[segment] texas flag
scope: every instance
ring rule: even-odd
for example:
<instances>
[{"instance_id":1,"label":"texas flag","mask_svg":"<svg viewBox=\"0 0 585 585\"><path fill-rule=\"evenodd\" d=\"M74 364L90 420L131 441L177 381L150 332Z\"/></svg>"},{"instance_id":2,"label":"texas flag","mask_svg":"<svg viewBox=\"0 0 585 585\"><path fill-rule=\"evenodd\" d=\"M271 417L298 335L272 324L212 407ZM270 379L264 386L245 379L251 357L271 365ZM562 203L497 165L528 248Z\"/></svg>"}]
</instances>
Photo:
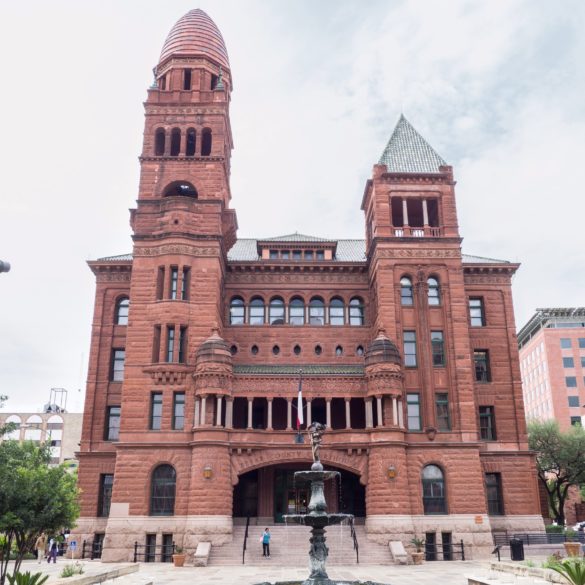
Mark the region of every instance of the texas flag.
<instances>
[{"instance_id":1,"label":"texas flag","mask_svg":"<svg viewBox=\"0 0 585 585\"><path fill-rule=\"evenodd\" d=\"M299 380L298 394L297 405L297 430L299 430L304 421L303 416L302 390L302 375L301 373Z\"/></svg>"}]
</instances>

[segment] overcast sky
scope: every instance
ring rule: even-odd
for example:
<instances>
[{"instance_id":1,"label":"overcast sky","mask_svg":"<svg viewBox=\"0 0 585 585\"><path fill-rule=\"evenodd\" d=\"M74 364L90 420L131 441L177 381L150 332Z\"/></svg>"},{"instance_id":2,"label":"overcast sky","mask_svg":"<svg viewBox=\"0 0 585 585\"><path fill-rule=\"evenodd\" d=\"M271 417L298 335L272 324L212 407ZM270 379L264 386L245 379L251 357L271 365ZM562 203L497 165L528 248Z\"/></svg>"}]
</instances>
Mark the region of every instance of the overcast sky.
<instances>
[{"instance_id":1,"label":"overcast sky","mask_svg":"<svg viewBox=\"0 0 585 585\"><path fill-rule=\"evenodd\" d=\"M0 259L10 261L13 270L0 276L0 392L10 397L5 409L37 411L48 399L51 386L69 390L69 411L80 411L83 405L95 285L86 260L132 251L128 209L135 206L143 125L143 103L163 43L173 23L191 8L204 8L222 31L229 53L234 82L231 116L235 145L232 162L232 204L238 212L239 237L266 237L295 231L327 237L364 238L364 224L360 205L364 184L402 112L454 169L460 228L465 253L522 262L513 284L517 326L522 326L538 306L585 306L584 232L585 208L585 3L580 0L399 1L391 0L285 0L120 1L9 0L0 3L0 52L2 56L0 160Z\"/></svg>"}]
</instances>

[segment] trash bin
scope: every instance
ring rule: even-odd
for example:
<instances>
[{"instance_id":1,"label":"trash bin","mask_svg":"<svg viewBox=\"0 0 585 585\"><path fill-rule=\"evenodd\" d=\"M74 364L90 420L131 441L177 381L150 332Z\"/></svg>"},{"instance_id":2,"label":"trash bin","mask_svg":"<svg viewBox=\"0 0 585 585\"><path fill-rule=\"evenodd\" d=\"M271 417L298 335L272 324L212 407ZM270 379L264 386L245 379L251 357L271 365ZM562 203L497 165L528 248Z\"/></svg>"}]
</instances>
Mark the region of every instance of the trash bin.
<instances>
[{"instance_id":1,"label":"trash bin","mask_svg":"<svg viewBox=\"0 0 585 585\"><path fill-rule=\"evenodd\" d=\"M524 550L523 541L517 538L513 538L509 541L511 561L524 561Z\"/></svg>"}]
</instances>

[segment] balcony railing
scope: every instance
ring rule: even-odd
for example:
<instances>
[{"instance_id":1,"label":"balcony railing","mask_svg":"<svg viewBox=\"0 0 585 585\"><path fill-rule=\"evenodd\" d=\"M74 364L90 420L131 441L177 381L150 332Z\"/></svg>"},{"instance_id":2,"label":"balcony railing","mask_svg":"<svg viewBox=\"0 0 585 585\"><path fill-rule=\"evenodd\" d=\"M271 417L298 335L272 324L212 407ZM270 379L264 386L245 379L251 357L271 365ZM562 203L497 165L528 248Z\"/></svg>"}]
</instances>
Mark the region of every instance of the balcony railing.
<instances>
[{"instance_id":1,"label":"balcony railing","mask_svg":"<svg viewBox=\"0 0 585 585\"><path fill-rule=\"evenodd\" d=\"M434 237L441 237L441 228L439 227L423 226L425 227L402 226L404 227L400 227L394 228L394 237L413 237L417 238Z\"/></svg>"}]
</instances>

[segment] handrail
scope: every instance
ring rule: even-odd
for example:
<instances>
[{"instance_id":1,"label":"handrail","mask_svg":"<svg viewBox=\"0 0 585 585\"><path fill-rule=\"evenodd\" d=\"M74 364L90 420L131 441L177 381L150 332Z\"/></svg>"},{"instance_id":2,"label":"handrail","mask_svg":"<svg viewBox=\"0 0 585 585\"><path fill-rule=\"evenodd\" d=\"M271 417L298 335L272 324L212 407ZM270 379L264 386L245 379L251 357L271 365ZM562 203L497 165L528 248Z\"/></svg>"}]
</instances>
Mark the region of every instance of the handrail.
<instances>
[{"instance_id":1,"label":"handrail","mask_svg":"<svg viewBox=\"0 0 585 585\"><path fill-rule=\"evenodd\" d=\"M242 564L245 564L245 554L247 546L247 542L248 534L249 530L250 516L247 516L246 521L245 533L244 538L242 554Z\"/></svg>"},{"instance_id":2,"label":"handrail","mask_svg":"<svg viewBox=\"0 0 585 585\"><path fill-rule=\"evenodd\" d=\"M356 563L359 564L359 544L357 538L356 532L354 526L354 522L353 518L350 518L349 522L350 528L350 534L353 540L353 545L356 552Z\"/></svg>"}]
</instances>

